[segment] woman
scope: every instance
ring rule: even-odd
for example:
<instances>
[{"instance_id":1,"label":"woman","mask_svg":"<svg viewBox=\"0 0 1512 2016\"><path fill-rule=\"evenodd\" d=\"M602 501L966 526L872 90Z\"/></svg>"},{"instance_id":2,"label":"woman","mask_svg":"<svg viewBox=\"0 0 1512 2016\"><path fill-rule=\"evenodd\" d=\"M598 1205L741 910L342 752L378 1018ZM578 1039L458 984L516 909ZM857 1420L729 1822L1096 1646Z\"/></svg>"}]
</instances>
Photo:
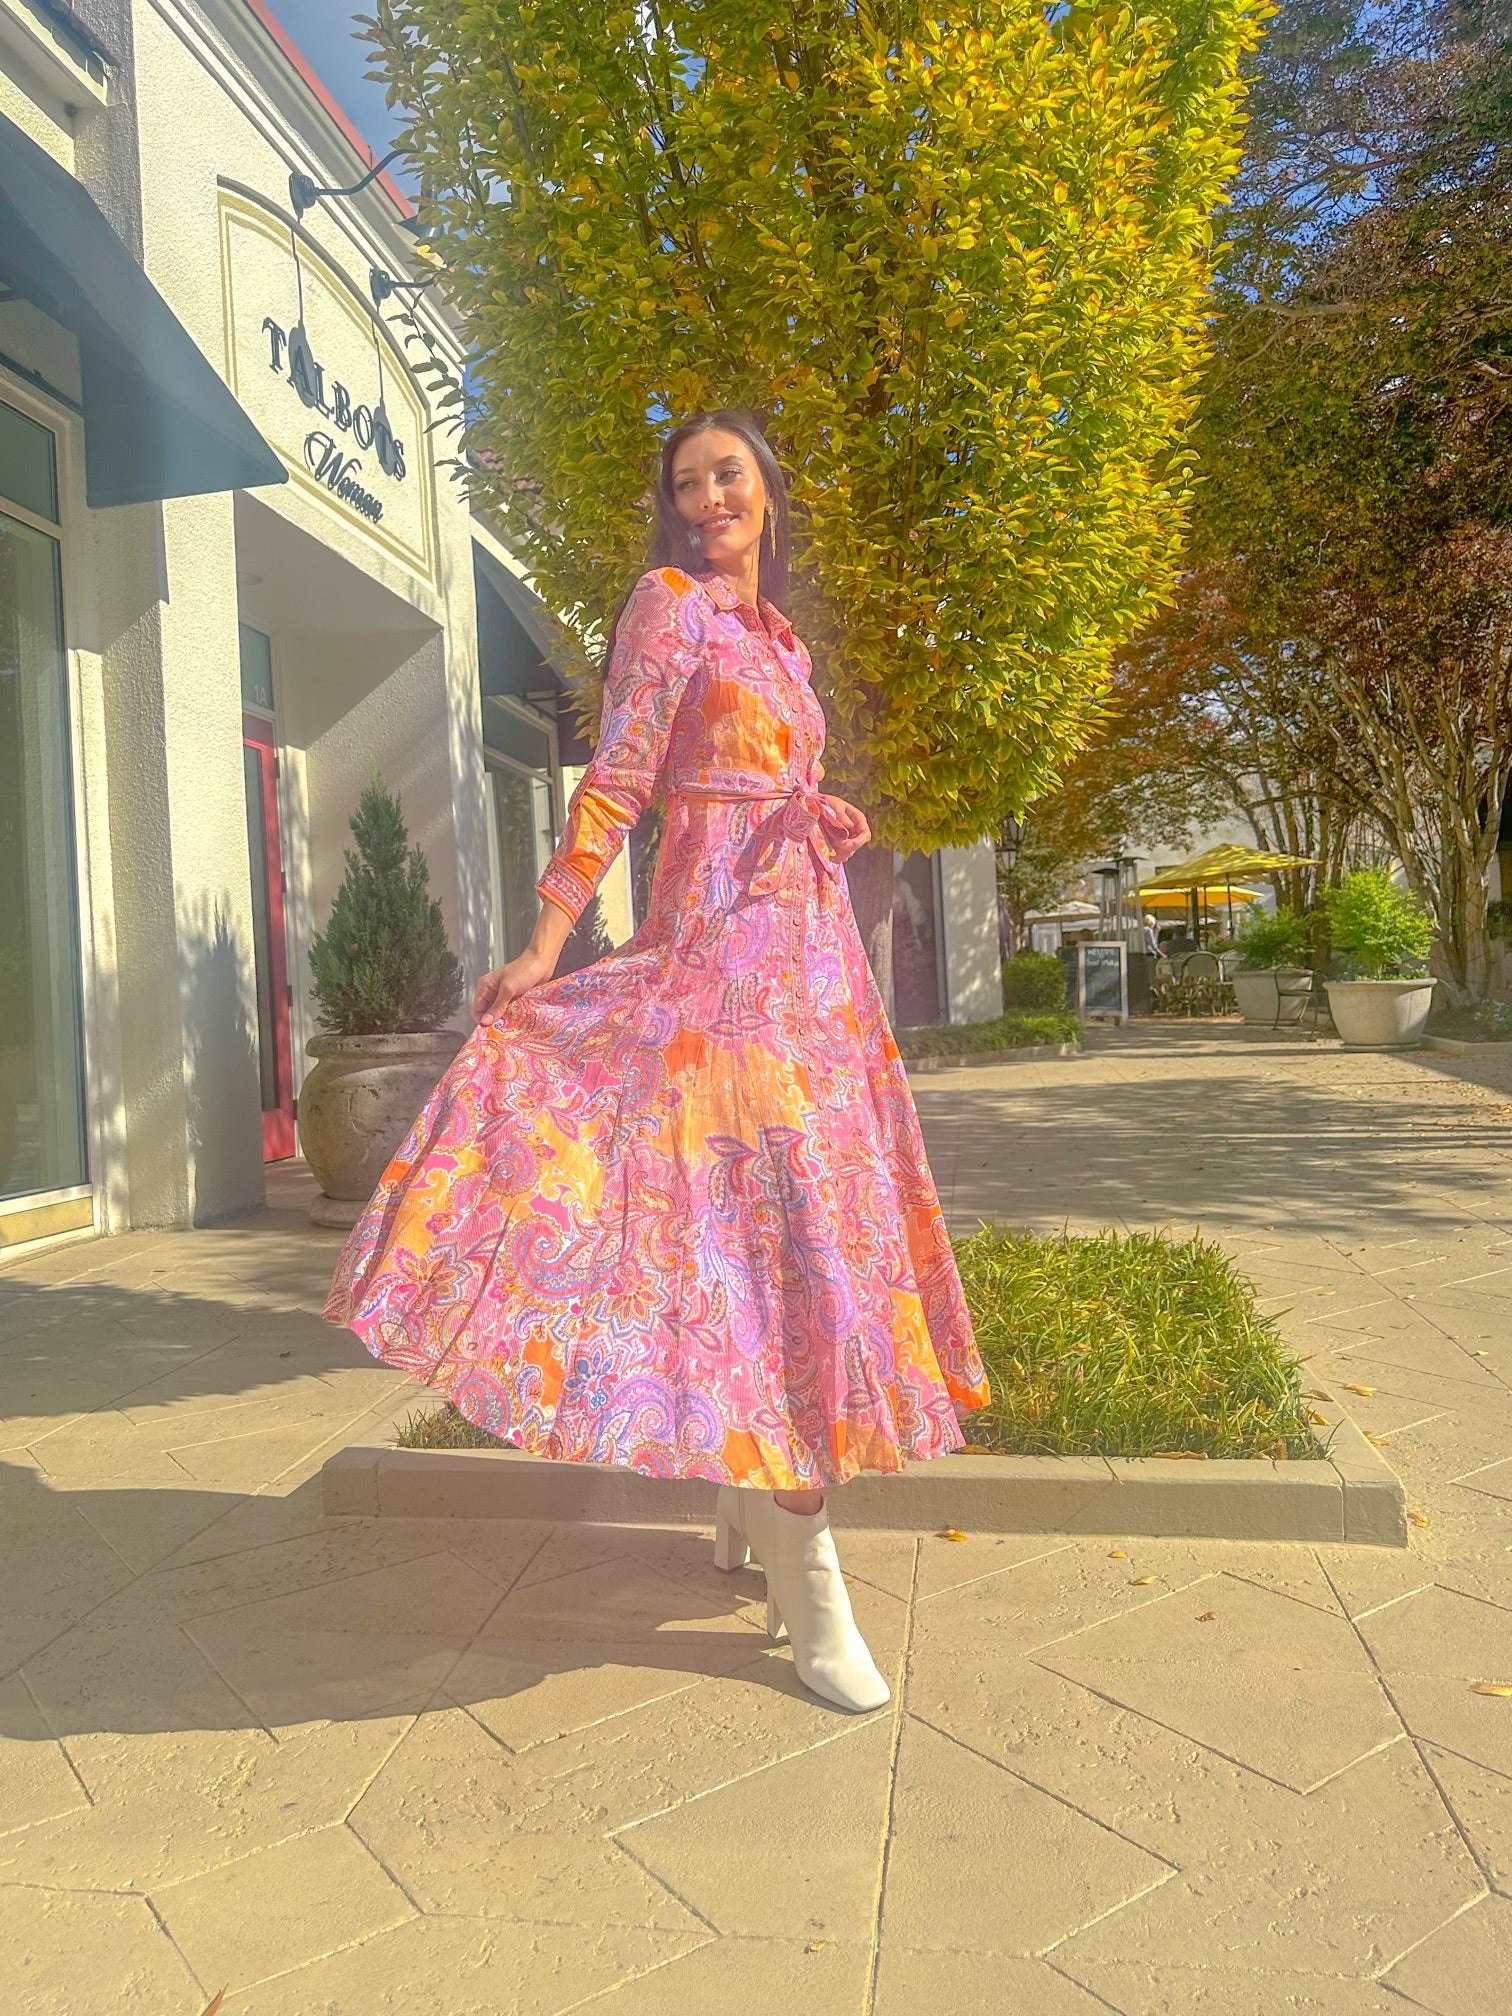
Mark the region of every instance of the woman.
<instances>
[{"instance_id":1,"label":"woman","mask_svg":"<svg viewBox=\"0 0 1512 2016\"><path fill-rule=\"evenodd\" d=\"M824 720L787 613L788 514L783 476L762 434L740 415L719 412L677 428L661 455L653 563L622 606L610 637L602 731L538 890L543 906L527 951L481 980L472 1003L478 1026L421 1115L343 1250L327 1308L384 1361L425 1379L499 1440L551 1458L718 1481L716 1563L733 1570L754 1554L767 1575L769 1632L787 1629L800 1678L825 1699L857 1711L881 1706L889 1692L855 1625L829 1530L823 1487L961 1447L957 1412L984 1404L988 1392L901 1063L855 927L840 864L870 839L863 813L819 789ZM627 944L590 967L552 981L564 942L642 809L663 795L665 825L646 920Z\"/></svg>"}]
</instances>

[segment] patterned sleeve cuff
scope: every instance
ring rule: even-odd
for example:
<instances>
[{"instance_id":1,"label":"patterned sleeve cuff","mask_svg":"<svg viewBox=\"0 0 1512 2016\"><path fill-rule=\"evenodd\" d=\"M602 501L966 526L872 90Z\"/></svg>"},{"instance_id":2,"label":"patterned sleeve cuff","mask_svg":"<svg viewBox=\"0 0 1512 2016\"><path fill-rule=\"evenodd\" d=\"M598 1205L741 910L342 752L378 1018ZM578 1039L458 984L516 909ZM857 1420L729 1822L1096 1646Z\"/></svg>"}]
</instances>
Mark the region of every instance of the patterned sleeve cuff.
<instances>
[{"instance_id":1,"label":"patterned sleeve cuff","mask_svg":"<svg viewBox=\"0 0 1512 2016\"><path fill-rule=\"evenodd\" d=\"M551 901L564 911L575 925L594 893L578 876L558 862L549 862L535 886L538 896Z\"/></svg>"}]
</instances>

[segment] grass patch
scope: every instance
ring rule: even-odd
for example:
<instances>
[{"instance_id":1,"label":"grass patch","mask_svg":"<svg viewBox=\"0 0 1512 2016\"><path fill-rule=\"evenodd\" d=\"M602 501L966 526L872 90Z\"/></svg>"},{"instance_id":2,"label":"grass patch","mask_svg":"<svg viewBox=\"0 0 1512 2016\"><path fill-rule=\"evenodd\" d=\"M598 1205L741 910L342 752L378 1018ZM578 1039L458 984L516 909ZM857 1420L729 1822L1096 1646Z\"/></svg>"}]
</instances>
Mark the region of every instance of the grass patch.
<instances>
[{"instance_id":1,"label":"grass patch","mask_svg":"<svg viewBox=\"0 0 1512 2016\"><path fill-rule=\"evenodd\" d=\"M1073 1011L1011 1012L985 1023L929 1025L895 1031L898 1047L905 1060L926 1057L964 1055L984 1051L1080 1043L1081 1024Z\"/></svg>"},{"instance_id":2,"label":"grass patch","mask_svg":"<svg viewBox=\"0 0 1512 2016\"><path fill-rule=\"evenodd\" d=\"M1237 1274L1223 1251L1198 1239L1176 1242L1155 1234L1042 1237L990 1227L956 1244L956 1256L994 1394L990 1406L968 1417L965 1430L970 1443L1000 1453L1125 1456L1150 1456L1180 1452L1216 1458L1271 1456L1316 1459L1321 1453L1300 1386L1300 1363L1286 1351L1271 1319L1259 1312L1254 1287Z\"/></svg>"},{"instance_id":3,"label":"grass patch","mask_svg":"<svg viewBox=\"0 0 1512 2016\"><path fill-rule=\"evenodd\" d=\"M501 1446L497 1438L466 1420L451 1403L447 1402L441 1408L428 1412L416 1411L407 1417L398 1430L396 1440L397 1447L417 1449L497 1448Z\"/></svg>"}]
</instances>

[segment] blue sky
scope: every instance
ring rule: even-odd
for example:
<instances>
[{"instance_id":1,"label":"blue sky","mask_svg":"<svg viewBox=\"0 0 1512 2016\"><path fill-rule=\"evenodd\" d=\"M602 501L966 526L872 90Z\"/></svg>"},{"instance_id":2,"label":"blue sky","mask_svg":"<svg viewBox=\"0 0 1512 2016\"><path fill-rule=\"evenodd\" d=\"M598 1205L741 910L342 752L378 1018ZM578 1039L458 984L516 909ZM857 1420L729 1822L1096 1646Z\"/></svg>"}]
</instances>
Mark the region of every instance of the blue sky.
<instances>
[{"instance_id":1,"label":"blue sky","mask_svg":"<svg viewBox=\"0 0 1512 2016\"><path fill-rule=\"evenodd\" d=\"M357 40L353 30L353 11L340 0L267 0L270 7L360 133L380 156L393 144L396 120L385 104L383 85L368 80L365 75L372 53L370 46ZM401 159L389 169L401 187L414 188Z\"/></svg>"}]
</instances>

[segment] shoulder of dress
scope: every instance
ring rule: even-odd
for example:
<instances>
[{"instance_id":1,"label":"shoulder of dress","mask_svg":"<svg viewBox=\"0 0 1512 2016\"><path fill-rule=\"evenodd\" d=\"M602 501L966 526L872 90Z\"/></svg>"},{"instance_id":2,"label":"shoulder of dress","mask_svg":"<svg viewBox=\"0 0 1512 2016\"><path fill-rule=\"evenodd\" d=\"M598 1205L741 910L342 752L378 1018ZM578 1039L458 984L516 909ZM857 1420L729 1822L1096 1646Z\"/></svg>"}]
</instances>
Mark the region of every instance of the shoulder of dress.
<instances>
[{"instance_id":1,"label":"shoulder of dress","mask_svg":"<svg viewBox=\"0 0 1512 2016\"><path fill-rule=\"evenodd\" d=\"M676 566L669 565L649 570L641 579L640 585L655 585L670 591L680 598L698 590L702 586L692 574Z\"/></svg>"},{"instance_id":2,"label":"shoulder of dress","mask_svg":"<svg viewBox=\"0 0 1512 2016\"><path fill-rule=\"evenodd\" d=\"M719 612L720 604L705 582L692 572L673 564L646 571L637 584L635 595L649 618L689 649L701 650L708 643L711 617Z\"/></svg>"}]
</instances>

